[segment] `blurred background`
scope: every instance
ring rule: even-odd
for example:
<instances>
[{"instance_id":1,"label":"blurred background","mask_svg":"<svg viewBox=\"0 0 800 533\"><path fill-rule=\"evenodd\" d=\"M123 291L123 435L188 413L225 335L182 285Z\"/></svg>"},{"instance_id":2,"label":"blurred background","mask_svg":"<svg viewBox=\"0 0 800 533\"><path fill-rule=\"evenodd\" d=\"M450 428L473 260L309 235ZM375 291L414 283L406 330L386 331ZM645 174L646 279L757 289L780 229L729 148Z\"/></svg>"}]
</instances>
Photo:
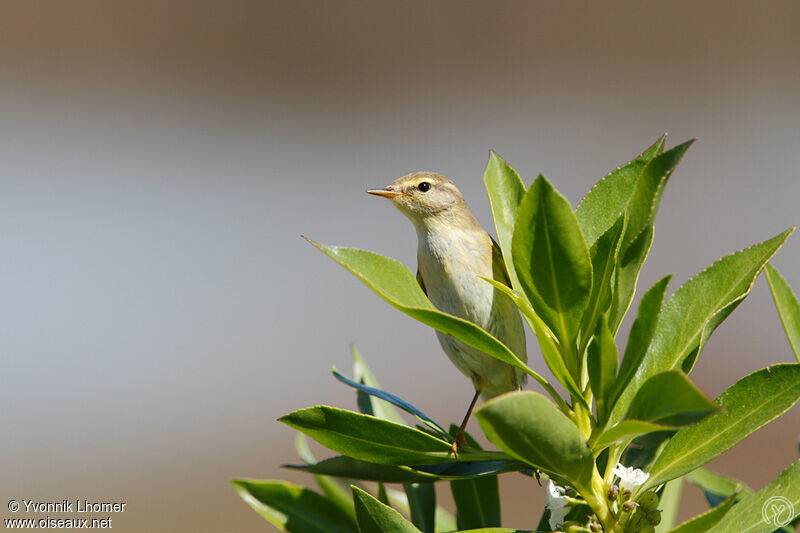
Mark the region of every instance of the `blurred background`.
<instances>
[{"instance_id":1,"label":"blurred background","mask_svg":"<svg viewBox=\"0 0 800 533\"><path fill-rule=\"evenodd\" d=\"M483 226L493 228L481 177L489 148L495 148L529 182L541 171L576 205L593 183L668 131L668 145L699 137L673 176L662 200L653 250L640 280L640 290L671 271L674 289L714 260L800 223L800 4L791 1L703 3L359 2L5 1L0 18L0 241L0 350L3 360L0 394L2 500L75 498L127 502L126 512L113 516L115 531L270 531L227 485L231 477L281 478L311 485L313 479L278 467L295 461L293 431L274 420L291 410L320 403L354 408L354 394L329 375L333 364L350 373L349 345L355 342L385 387L415 403L440 422L459 421L472 393L471 384L446 360L432 331L391 308L299 237L376 250L414 266L416 239L411 224L386 202L363 193L412 170L436 170L456 180ZM711 398L750 371L793 358L765 282L759 278L753 293L715 333L692 376ZM709 466L759 489L797 457L800 411L797 407ZM505 526L532 527L542 510L544 489L516 474L501 480ZM795 235L773 261L795 288L800 288L800 237ZM683 517L705 508L696 491L686 489ZM541 357L529 338L532 368L545 373Z\"/></svg>"}]
</instances>

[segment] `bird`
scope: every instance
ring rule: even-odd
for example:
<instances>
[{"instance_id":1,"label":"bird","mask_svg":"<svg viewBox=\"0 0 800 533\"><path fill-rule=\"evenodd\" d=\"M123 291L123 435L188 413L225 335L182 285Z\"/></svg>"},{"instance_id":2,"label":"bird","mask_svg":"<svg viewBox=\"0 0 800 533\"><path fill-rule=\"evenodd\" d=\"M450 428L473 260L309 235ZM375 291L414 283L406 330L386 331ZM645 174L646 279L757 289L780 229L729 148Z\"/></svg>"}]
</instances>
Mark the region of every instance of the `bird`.
<instances>
[{"instance_id":1,"label":"bird","mask_svg":"<svg viewBox=\"0 0 800 533\"><path fill-rule=\"evenodd\" d=\"M437 309L476 324L500 340L523 362L527 362L525 333L518 309L510 298L480 277L490 278L511 286L501 251L494 239L483 229L470 210L461 192L451 180L436 172L414 172L401 177L382 189L368 189L366 193L388 199L412 222L418 237L417 258L418 266L416 278L423 291ZM472 381L475 392L452 446L453 453L457 458L459 448L467 447L464 431L479 396L483 402L507 392L521 389L527 376L520 370L489 355L449 335L436 331L442 349L453 364Z\"/></svg>"}]
</instances>

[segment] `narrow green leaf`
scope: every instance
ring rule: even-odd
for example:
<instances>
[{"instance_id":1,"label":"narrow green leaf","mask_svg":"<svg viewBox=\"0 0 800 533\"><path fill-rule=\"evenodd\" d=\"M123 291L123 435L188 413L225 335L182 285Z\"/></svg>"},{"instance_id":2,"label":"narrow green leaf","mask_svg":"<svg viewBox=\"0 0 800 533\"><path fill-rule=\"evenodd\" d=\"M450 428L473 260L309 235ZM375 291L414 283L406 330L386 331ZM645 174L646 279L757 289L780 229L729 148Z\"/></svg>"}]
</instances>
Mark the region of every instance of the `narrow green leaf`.
<instances>
[{"instance_id":1,"label":"narrow green leaf","mask_svg":"<svg viewBox=\"0 0 800 533\"><path fill-rule=\"evenodd\" d=\"M576 215L582 231L588 245L592 246L599 237L607 232L624 211L629 203L634 186L648 162L663 151L666 136L663 136L638 157L624 165L612 171L596 184L583 199L576 210Z\"/></svg>"},{"instance_id":2,"label":"narrow green leaf","mask_svg":"<svg viewBox=\"0 0 800 533\"><path fill-rule=\"evenodd\" d=\"M518 307L526 321L535 333L546 364L556 378L572 396L576 400L588 407L579 388L567 367L558 347L558 341L544 322L535 312L528 302L515 291L497 281L481 277L486 281L508 295ZM549 383L543 380L537 379L564 411L569 411L569 407L561 399ZM577 373L577 363L573 360L574 373Z\"/></svg>"},{"instance_id":3,"label":"narrow green leaf","mask_svg":"<svg viewBox=\"0 0 800 533\"><path fill-rule=\"evenodd\" d=\"M505 264L512 282L512 286L518 288L519 284L514 267L511 253L513 232L516 217L519 204L525 193L525 187L517 172L493 151L490 151L484 175L484 181L487 191L496 231Z\"/></svg>"},{"instance_id":4,"label":"narrow green leaf","mask_svg":"<svg viewBox=\"0 0 800 533\"><path fill-rule=\"evenodd\" d=\"M671 533L705 533L723 518L737 501L737 495L733 495L722 501L719 505L701 514L696 516L677 527L671 530Z\"/></svg>"},{"instance_id":5,"label":"narrow green leaf","mask_svg":"<svg viewBox=\"0 0 800 533\"><path fill-rule=\"evenodd\" d=\"M498 482L497 476L486 477L464 480L455 480L450 482L451 490L457 509L456 517L458 530L496 526L500 526L501 515Z\"/></svg>"},{"instance_id":6,"label":"narrow green leaf","mask_svg":"<svg viewBox=\"0 0 800 533\"><path fill-rule=\"evenodd\" d=\"M365 461L383 464L428 464L446 461L452 456L449 444L416 429L362 414L327 406L317 406L294 411L278 420L313 438L328 448L348 456ZM469 454L464 453L462 459L466 460Z\"/></svg>"},{"instance_id":7,"label":"narrow green leaf","mask_svg":"<svg viewBox=\"0 0 800 533\"><path fill-rule=\"evenodd\" d=\"M795 354L796 358L800 361L800 305L790 286L776 269L769 262L765 268L766 276L779 314L791 346Z\"/></svg>"},{"instance_id":8,"label":"narrow green leaf","mask_svg":"<svg viewBox=\"0 0 800 533\"><path fill-rule=\"evenodd\" d=\"M358 522L358 529L360 533L419 533L419 530L401 516L399 512L384 504L366 492L356 487L352 488Z\"/></svg>"},{"instance_id":9,"label":"narrow green leaf","mask_svg":"<svg viewBox=\"0 0 800 533\"><path fill-rule=\"evenodd\" d=\"M230 482L242 499L264 518L280 530L295 533L316 533L323 531L341 533L356 531L356 524L346 513L328 499L308 489L284 481L237 479Z\"/></svg>"},{"instance_id":10,"label":"narrow green leaf","mask_svg":"<svg viewBox=\"0 0 800 533\"><path fill-rule=\"evenodd\" d=\"M761 269L783 243L792 230L788 230L769 240L722 258L679 288L665 303L658 319L651 343L637 370L622 393L616 409L628 404L644 382L657 373L679 367L689 354L701 344L701 339L708 337L719 322L719 317L727 316L738 303L751 291L752 285Z\"/></svg>"},{"instance_id":11,"label":"narrow green leaf","mask_svg":"<svg viewBox=\"0 0 800 533\"><path fill-rule=\"evenodd\" d=\"M720 455L744 438L790 408L800 397L800 363L773 365L745 377L725 391L715 402L721 410L691 426L678 430L665 446L650 470L651 476L645 488L653 487L687 473Z\"/></svg>"},{"instance_id":12,"label":"narrow green leaf","mask_svg":"<svg viewBox=\"0 0 800 533\"><path fill-rule=\"evenodd\" d=\"M589 253L575 215L569 203L550 183L544 176L540 175L525 194L519 208L512 241L514 264L518 278L534 309L556 335L562 344L568 346L574 343L592 288L592 271Z\"/></svg>"},{"instance_id":13,"label":"narrow green leaf","mask_svg":"<svg viewBox=\"0 0 800 533\"><path fill-rule=\"evenodd\" d=\"M441 506L437 505L435 513L435 529L436 533L450 533L457 530L456 519L452 514ZM407 496L404 491L400 491L389 488L385 490L388 500L387 505L393 507L405 515L409 517L411 513Z\"/></svg>"},{"instance_id":14,"label":"narrow green leaf","mask_svg":"<svg viewBox=\"0 0 800 533\"><path fill-rule=\"evenodd\" d=\"M358 390L357 397L359 409L362 413L371 415L400 424L405 424L405 421L395 407L386 401ZM353 344L351 350L353 362L353 375L355 381L376 389L381 389L380 384L374 376L361 355Z\"/></svg>"},{"instance_id":15,"label":"narrow green leaf","mask_svg":"<svg viewBox=\"0 0 800 533\"><path fill-rule=\"evenodd\" d=\"M671 529L675 523L680 503L683 487L683 479L678 479L666 484L661 492L658 508L661 510L661 520L660 524L656 526L656 533L662 533Z\"/></svg>"},{"instance_id":16,"label":"narrow green leaf","mask_svg":"<svg viewBox=\"0 0 800 533\"><path fill-rule=\"evenodd\" d=\"M754 493L751 489L738 480L712 472L703 468L699 468L687 474L686 479L701 490L702 490L710 506L714 508L730 497L739 494L742 496Z\"/></svg>"},{"instance_id":17,"label":"narrow green leaf","mask_svg":"<svg viewBox=\"0 0 800 533\"><path fill-rule=\"evenodd\" d=\"M672 173L694 140L692 139L659 154L649 161L635 182L630 202L626 208L627 220L625 235L622 245L623 250L627 249L637 236L653 224L664 188Z\"/></svg>"},{"instance_id":18,"label":"narrow green leaf","mask_svg":"<svg viewBox=\"0 0 800 533\"><path fill-rule=\"evenodd\" d=\"M646 381L632 401L629 409L626 418L653 422L668 425L679 426L693 423L707 416L718 409L688 378L681 370L669 370L655 375Z\"/></svg>"},{"instance_id":19,"label":"narrow green leaf","mask_svg":"<svg viewBox=\"0 0 800 533\"><path fill-rule=\"evenodd\" d=\"M593 450L601 450L616 442L626 439L628 442L638 436L657 431L665 431L675 429L674 426L665 425L646 421L629 419L624 420L602 432L596 442L591 446Z\"/></svg>"},{"instance_id":20,"label":"narrow green leaf","mask_svg":"<svg viewBox=\"0 0 800 533\"><path fill-rule=\"evenodd\" d=\"M519 368L538 380L546 381L533 371L499 340L473 323L437 310L425 295L410 270L402 264L390 258L365 250L324 245L307 238L306 240L352 273L389 304L424 324L453 337L487 354L515 367Z\"/></svg>"},{"instance_id":21,"label":"narrow green leaf","mask_svg":"<svg viewBox=\"0 0 800 533\"><path fill-rule=\"evenodd\" d=\"M622 235L625 227L625 218L623 214L614 225L595 242L590 251L593 275L593 283L588 305L582 321L581 331L586 333L586 338L582 347L589 341L589 337L595 329L597 321L602 313L606 313L611 305L618 253ZM579 348L578 353L584 352Z\"/></svg>"},{"instance_id":22,"label":"narrow green leaf","mask_svg":"<svg viewBox=\"0 0 800 533\"><path fill-rule=\"evenodd\" d=\"M573 422L542 395L531 391L521 391L508 393L488 401L477 410L476 415L483 430L491 442L510 455L550 474L555 474L569 481L573 486L585 488L590 486L594 460L585 440L581 437L580 432Z\"/></svg>"},{"instance_id":23,"label":"narrow green leaf","mask_svg":"<svg viewBox=\"0 0 800 533\"><path fill-rule=\"evenodd\" d=\"M285 468L329 476L348 478L369 481L379 481L389 483L399 483L433 481L444 478L442 476L401 466L396 466L366 462L340 455L325 459L321 461L305 465L293 465L289 464L281 465Z\"/></svg>"},{"instance_id":24,"label":"narrow green leaf","mask_svg":"<svg viewBox=\"0 0 800 533\"><path fill-rule=\"evenodd\" d=\"M606 400L611 394L617 370L618 355L617 348L612 335L608 328L605 316L601 314L601 318L597 325L594 337L588 348L587 365L590 385L596 401L598 421L606 421L608 407Z\"/></svg>"},{"instance_id":25,"label":"narrow green leaf","mask_svg":"<svg viewBox=\"0 0 800 533\"><path fill-rule=\"evenodd\" d=\"M632 302L638 280L642 267L651 247L654 235L654 228L650 226L638 234L634 241L624 249L619 249L614 290L610 309L608 314L610 327L615 335Z\"/></svg>"},{"instance_id":26,"label":"narrow green leaf","mask_svg":"<svg viewBox=\"0 0 800 533\"><path fill-rule=\"evenodd\" d=\"M767 486L755 493L744 497L715 525L707 531L711 533L720 533L734 531L742 533L769 531L786 525L800 515L800 461L796 461Z\"/></svg>"},{"instance_id":27,"label":"narrow green leaf","mask_svg":"<svg viewBox=\"0 0 800 533\"><path fill-rule=\"evenodd\" d=\"M325 496L339 507L355 520L355 514L351 492L349 486L357 482L353 479L332 477L320 474L314 474L314 477ZM301 459L309 464L317 463L308 445L307 439L302 433L298 433L295 442L295 447Z\"/></svg>"},{"instance_id":28,"label":"narrow green leaf","mask_svg":"<svg viewBox=\"0 0 800 533\"><path fill-rule=\"evenodd\" d=\"M408 501L412 523L424 533L435 533L435 521L436 499L433 482L424 482L422 483L406 483L403 485Z\"/></svg>"},{"instance_id":29,"label":"narrow green leaf","mask_svg":"<svg viewBox=\"0 0 800 533\"><path fill-rule=\"evenodd\" d=\"M636 371L650 344L658 317L660 314L666 289L673 275L668 275L657 282L645 293L639 305L638 313L631 329L625 351L615 383L613 392L610 396L608 403L614 410L616 401ZM615 410L621 416L625 411L621 408Z\"/></svg>"}]
</instances>

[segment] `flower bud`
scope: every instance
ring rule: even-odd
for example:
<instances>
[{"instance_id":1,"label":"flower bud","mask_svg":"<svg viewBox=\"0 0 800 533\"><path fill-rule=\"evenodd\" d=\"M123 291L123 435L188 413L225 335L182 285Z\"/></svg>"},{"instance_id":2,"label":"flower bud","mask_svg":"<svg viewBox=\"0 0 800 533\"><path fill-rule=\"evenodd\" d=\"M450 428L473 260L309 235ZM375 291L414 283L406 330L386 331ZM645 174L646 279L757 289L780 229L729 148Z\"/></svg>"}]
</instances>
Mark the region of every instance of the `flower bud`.
<instances>
[{"instance_id":1,"label":"flower bud","mask_svg":"<svg viewBox=\"0 0 800 533\"><path fill-rule=\"evenodd\" d=\"M614 486L611 486L608 492L608 497L609 501L615 501L617 498L619 494L619 490L617 486L613 485Z\"/></svg>"},{"instance_id":2,"label":"flower bud","mask_svg":"<svg viewBox=\"0 0 800 533\"><path fill-rule=\"evenodd\" d=\"M644 510L649 511L656 509L659 501L657 494L653 491L649 490L642 495L637 501L638 503Z\"/></svg>"},{"instance_id":3,"label":"flower bud","mask_svg":"<svg viewBox=\"0 0 800 533\"><path fill-rule=\"evenodd\" d=\"M630 501L626 501L623 505L623 510L628 512L632 511L636 509L637 505L635 502Z\"/></svg>"}]
</instances>

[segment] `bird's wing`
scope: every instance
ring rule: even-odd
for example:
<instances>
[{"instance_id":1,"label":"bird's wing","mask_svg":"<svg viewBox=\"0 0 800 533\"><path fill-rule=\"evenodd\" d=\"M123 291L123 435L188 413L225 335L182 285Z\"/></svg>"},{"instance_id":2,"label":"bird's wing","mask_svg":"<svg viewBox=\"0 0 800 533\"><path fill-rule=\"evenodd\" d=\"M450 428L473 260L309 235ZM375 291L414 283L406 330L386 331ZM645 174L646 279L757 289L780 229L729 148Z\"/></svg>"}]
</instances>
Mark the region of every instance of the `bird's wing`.
<instances>
[{"instance_id":1,"label":"bird's wing","mask_svg":"<svg viewBox=\"0 0 800 533\"><path fill-rule=\"evenodd\" d=\"M427 297L427 293L424 281L420 270L418 268L416 275L416 279L422 290L426 295Z\"/></svg>"},{"instance_id":2,"label":"bird's wing","mask_svg":"<svg viewBox=\"0 0 800 533\"><path fill-rule=\"evenodd\" d=\"M492 242L492 261L493 279L503 283L509 287L513 287L503 257L501 249L495 240L490 237ZM418 281L420 278L418 273L418 275Z\"/></svg>"}]
</instances>

